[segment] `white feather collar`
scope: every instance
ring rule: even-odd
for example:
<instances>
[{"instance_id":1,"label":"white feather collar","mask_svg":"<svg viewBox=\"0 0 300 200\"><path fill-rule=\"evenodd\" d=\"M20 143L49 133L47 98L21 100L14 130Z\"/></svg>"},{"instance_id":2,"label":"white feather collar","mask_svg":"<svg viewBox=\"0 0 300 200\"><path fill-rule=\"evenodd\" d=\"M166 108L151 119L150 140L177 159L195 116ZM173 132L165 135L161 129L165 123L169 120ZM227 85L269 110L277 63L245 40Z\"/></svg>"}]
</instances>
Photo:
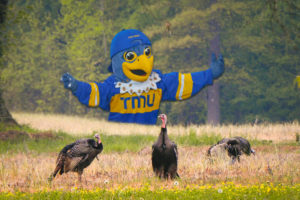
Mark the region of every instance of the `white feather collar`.
<instances>
[{"instance_id":1,"label":"white feather collar","mask_svg":"<svg viewBox=\"0 0 300 200\"><path fill-rule=\"evenodd\" d=\"M121 94L128 93L131 95L134 93L135 93L139 96L144 92L148 93L150 89L157 89L157 87L156 83L160 81L161 79L159 76L159 74L153 71L147 80L143 82L139 82L132 80L131 81L127 83L121 82L116 82L115 84L115 88L120 88L120 92Z\"/></svg>"}]
</instances>

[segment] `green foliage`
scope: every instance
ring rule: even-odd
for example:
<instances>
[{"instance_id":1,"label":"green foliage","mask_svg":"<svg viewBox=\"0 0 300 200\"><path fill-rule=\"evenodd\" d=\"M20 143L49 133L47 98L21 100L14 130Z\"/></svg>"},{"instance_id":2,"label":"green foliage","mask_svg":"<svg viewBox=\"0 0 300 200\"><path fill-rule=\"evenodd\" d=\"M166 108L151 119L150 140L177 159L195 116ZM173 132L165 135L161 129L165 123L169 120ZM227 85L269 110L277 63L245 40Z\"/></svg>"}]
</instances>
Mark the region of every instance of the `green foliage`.
<instances>
[{"instance_id":1,"label":"green foliage","mask_svg":"<svg viewBox=\"0 0 300 200\"><path fill-rule=\"evenodd\" d=\"M226 123L241 123L259 121L281 122L300 120L300 93L293 88L293 80L299 72L299 48L300 44L299 35L299 1L256 1L221 0L212 4L208 1L197 1L185 0L181 1L161 0L138 1L106 0L101 1L89 0L51 0L39 1L29 0L27 1L9 1L6 20L2 27L1 37L0 41L2 46L1 69L1 87L4 91L4 97L10 110L20 111L79 114L102 118L107 118L107 112L82 106L63 86L59 81L60 76L65 72L69 72L81 81L100 81L105 79L110 75L106 69L110 63L109 48L111 40L115 34L124 28L136 28L145 32L150 38L153 44L153 51L155 59L155 68L160 69L164 73L175 71L184 72L192 72L207 69L209 62L209 41L215 36L210 27L211 21L218 22L221 50L224 56L226 65L225 73L219 80L221 87L221 122ZM166 112L172 124L202 124L206 122L206 93L205 88L200 94L190 99L180 102L164 102L161 108L161 112Z\"/></svg>"}]
</instances>

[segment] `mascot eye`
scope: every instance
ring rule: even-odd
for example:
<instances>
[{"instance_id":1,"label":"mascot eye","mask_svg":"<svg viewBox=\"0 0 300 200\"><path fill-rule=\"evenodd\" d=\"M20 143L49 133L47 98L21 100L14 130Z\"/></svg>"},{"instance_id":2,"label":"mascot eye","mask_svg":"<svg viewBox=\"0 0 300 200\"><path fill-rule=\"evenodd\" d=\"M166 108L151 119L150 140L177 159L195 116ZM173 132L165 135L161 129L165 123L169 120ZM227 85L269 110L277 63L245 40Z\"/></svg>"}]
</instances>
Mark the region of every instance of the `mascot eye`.
<instances>
[{"instance_id":1,"label":"mascot eye","mask_svg":"<svg viewBox=\"0 0 300 200\"><path fill-rule=\"evenodd\" d=\"M146 47L144 50L144 54L147 56L150 56L151 55L151 51L150 47Z\"/></svg>"},{"instance_id":2,"label":"mascot eye","mask_svg":"<svg viewBox=\"0 0 300 200\"><path fill-rule=\"evenodd\" d=\"M137 56L135 52L129 51L130 52L126 52L124 53L124 57L125 61L133 61Z\"/></svg>"}]
</instances>

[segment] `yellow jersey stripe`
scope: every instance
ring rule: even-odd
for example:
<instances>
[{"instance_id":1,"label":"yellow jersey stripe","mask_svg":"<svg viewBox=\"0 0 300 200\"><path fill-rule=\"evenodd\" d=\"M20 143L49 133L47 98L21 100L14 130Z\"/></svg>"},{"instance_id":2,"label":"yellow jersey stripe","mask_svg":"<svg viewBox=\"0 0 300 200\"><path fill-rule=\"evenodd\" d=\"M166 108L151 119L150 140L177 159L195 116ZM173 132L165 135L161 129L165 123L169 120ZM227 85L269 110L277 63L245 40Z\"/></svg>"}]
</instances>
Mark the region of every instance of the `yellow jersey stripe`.
<instances>
[{"instance_id":1,"label":"yellow jersey stripe","mask_svg":"<svg viewBox=\"0 0 300 200\"><path fill-rule=\"evenodd\" d=\"M180 73L179 72L178 77L179 82L176 94L176 99L179 100L187 99L187 98L191 97L193 88L193 82L192 77L190 73L184 74Z\"/></svg>"},{"instance_id":2,"label":"yellow jersey stripe","mask_svg":"<svg viewBox=\"0 0 300 200\"><path fill-rule=\"evenodd\" d=\"M180 92L182 85L182 80L181 82L182 74L180 73L178 73L178 83L179 81L177 90L176 95L176 99L179 100L180 100Z\"/></svg>"},{"instance_id":3,"label":"yellow jersey stripe","mask_svg":"<svg viewBox=\"0 0 300 200\"><path fill-rule=\"evenodd\" d=\"M181 96L181 99L185 99L191 97L192 92L193 88L193 82L192 77L190 73L186 74L184 74L184 83L183 92Z\"/></svg>"},{"instance_id":4,"label":"yellow jersey stripe","mask_svg":"<svg viewBox=\"0 0 300 200\"><path fill-rule=\"evenodd\" d=\"M89 101L89 106L94 107L98 106L100 102L99 95L100 97L99 92L98 85L95 83L89 83L91 87L91 91Z\"/></svg>"}]
</instances>

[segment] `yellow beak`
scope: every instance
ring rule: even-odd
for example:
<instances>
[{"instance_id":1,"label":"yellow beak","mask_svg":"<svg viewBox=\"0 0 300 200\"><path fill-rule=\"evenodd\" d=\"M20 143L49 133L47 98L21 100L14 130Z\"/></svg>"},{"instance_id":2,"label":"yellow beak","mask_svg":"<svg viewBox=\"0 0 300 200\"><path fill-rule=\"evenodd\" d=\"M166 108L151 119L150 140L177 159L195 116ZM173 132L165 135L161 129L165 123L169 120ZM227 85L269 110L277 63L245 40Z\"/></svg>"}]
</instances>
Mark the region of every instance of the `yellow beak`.
<instances>
[{"instance_id":1,"label":"yellow beak","mask_svg":"<svg viewBox=\"0 0 300 200\"><path fill-rule=\"evenodd\" d=\"M122 68L125 75L130 79L136 81L142 82L147 80L152 71L153 67L153 56L148 57L145 55L140 55L140 56L136 58L134 62L131 63L126 61L122 63Z\"/></svg>"}]
</instances>

